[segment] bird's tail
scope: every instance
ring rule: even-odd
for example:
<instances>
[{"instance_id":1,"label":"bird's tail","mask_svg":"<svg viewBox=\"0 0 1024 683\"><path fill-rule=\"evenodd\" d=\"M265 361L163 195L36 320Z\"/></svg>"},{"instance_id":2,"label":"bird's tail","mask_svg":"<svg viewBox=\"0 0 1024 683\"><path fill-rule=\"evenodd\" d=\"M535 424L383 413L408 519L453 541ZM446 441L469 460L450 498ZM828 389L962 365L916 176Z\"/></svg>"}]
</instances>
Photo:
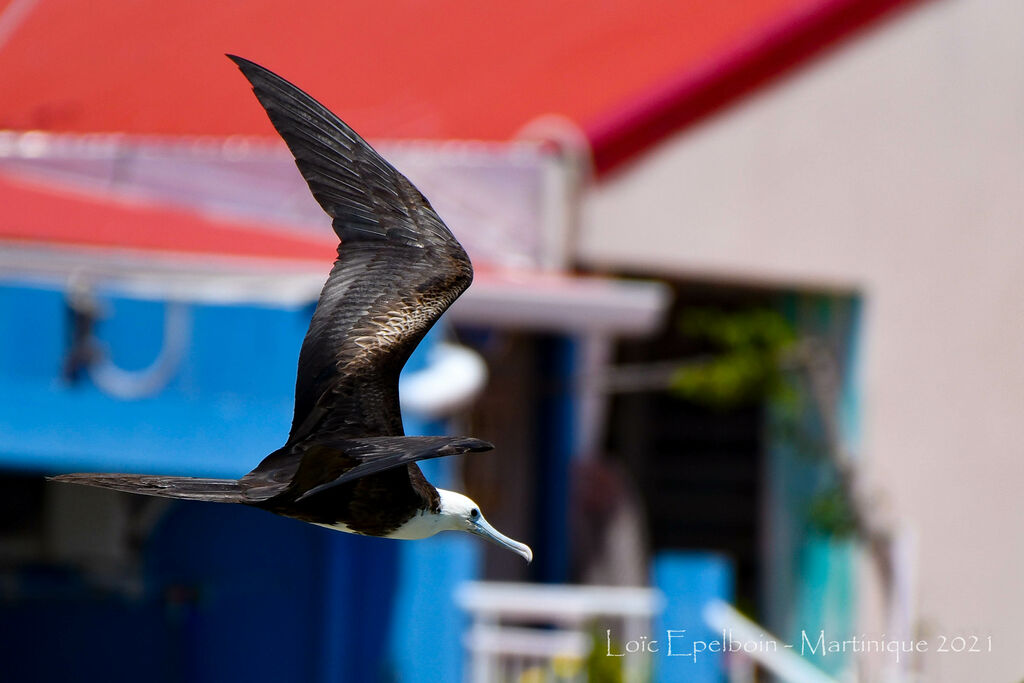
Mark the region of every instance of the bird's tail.
<instances>
[{"instance_id":1,"label":"bird's tail","mask_svg":"<svg viewBox=\"0 0 1024 683\"><path fill-rule=\"evenodd\" d=\"M56 476L48 479L54 481L92 486L145 495L216 502L237 503L243 502L245 490L238 480L166 476L105 473L99 474L77 473Z\"/></svg>"}]
</instances>

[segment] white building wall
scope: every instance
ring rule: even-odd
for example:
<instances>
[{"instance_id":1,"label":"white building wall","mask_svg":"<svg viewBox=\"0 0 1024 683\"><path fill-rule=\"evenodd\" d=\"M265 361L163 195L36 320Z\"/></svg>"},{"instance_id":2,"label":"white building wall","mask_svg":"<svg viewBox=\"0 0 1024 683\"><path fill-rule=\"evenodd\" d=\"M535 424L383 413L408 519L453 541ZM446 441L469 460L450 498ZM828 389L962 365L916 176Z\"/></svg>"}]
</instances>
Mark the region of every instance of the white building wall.
<instances>
[{"instance_id":1,"label":"white building wall","mask_svg":"<svg viewBox=\"0 0 1024 683\"><path fill-rule=\"evenodd\" d=\"M918 627L935 650L940 635L993 635L991 654L928 654L922 662L926 681L1018 681L1024 674L1024 4L1018 0L935 0L915 7L711 121L671 139L591 191L585 201L578 256L583 263L604 268L790 285L855 288L865 296L862 448L869 478L891 516L916 534L918 543ZM861 610L863 630L877 634L877 599L864 572Z\"/></svg>"}]
</instances>

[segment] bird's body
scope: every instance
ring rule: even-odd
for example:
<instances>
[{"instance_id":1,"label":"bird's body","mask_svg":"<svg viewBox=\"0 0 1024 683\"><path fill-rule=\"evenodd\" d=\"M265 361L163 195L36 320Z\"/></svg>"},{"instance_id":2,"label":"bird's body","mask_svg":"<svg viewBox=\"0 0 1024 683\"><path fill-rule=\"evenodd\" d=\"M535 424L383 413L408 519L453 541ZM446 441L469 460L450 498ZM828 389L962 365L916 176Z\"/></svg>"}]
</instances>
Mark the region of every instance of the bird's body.
<instances>
[{"instance_id":1,"label":"bird's body","mask_svg":"<svg viewBox=\"0 0 1024 683\"><path fill-rule=\"evenodd\" d=\"M493 540L532 560L531 549L496 532L482 517L476 504L461 494L434 488L415 463L424 459L492 449L489 443L468 437L404 437L398 398L398 376L408 357L430 327L472 281L472 266L464 250L418 190L343 122L301 90L262 67L238 57L231 57L253 85L254 92L293 154L315 198L326 211L339 238L338 256L322 291L299 356L293 422L287 442L240 480L122 474L74 474L57 476L57 480L156 496L245 504L321 526L357 534L408 539L423 538L443 530L466 530Z\"/></svg>"}]
</instances>

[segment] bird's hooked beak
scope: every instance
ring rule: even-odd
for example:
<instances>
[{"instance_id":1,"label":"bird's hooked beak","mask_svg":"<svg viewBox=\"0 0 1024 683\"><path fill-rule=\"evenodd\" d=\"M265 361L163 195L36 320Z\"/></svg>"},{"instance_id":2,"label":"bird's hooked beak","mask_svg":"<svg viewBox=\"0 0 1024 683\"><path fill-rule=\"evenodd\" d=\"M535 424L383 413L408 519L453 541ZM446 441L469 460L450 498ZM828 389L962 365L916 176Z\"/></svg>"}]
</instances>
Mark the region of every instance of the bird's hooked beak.
<instances>
[{"instance_id":1,"label":"bird's hooked beak","mask_svg":"<svg viewBox=\"0 0 1024 683\"><path fill-rule=\"evenodd\" d=\"M494 528L481 516L474 521L471 521L468 531L498 544L510 550L523 557L528 563L532 562L533 554L531 548L527 545L514 540L500 533Z\"/></svg>"}]
</instances>

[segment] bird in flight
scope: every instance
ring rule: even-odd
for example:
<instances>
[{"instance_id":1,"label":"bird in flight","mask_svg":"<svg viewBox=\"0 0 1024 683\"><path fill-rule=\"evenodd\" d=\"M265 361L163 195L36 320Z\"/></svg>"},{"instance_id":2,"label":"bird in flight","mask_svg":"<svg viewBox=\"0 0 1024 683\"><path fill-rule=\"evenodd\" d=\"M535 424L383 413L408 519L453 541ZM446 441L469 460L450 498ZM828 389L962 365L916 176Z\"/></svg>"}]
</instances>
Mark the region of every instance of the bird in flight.
<instances>
[{"instance_id":1,"label":"bird in flight","mask_svg":"<svg viewBox=\"0 0 1024 683\"><path fill-rule=\"evenodd\" d=\"M416 463L420 460L492 449L492 444L471 437L404 437L398 394L399 374L411 353L439 317L471 283L473 270L467 254L421 193L343 121L300 89L265 68L240 57L229 55L252 85L254 93L291 152L315 199L329 216L340 242L336 260L323 289L299 354L293 421L287 442L239 480L108 473L64 474L52 480L162 497L245 504L321 526L356 534L403 539L422 539L446 530L467 531L495 542L532 561L532 549L494 530L468 496L431 486Z\"/></svg>"}]
</instances>

